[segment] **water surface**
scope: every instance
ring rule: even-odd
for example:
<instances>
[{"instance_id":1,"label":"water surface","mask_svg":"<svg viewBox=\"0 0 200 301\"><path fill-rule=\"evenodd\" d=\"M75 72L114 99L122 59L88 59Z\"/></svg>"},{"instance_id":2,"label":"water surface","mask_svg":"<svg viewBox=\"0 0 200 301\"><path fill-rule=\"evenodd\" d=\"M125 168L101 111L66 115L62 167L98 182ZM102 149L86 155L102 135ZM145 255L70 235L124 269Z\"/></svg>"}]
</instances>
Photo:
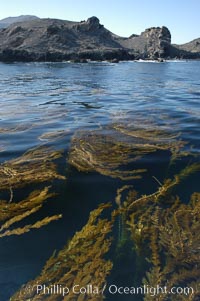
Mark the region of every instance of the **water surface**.
<instances>
[{"instance_id":1,"label":"water surface","mask_svg":"<svg viewBox=\"0 0 200 301\"><path fill-rule=\"evenodd\" d=\"M200 61L180 62L148 63L136 62L122 62L118 64L112 64L104 62L83 64L61 63L26 63L0 64L0 163L18 157L31 148L43 145L47 145L59 150L64 150L64 155L68 157L73 135L79 130L94 130L103 129L108 125L126 120L131 120L140 126L144 124L155 124L166 129L169 133L179 135L180 139L187 142L185 149L190 151L197 155L197 162L200 148L200 82L199 77ZM59 183L55 189L59 194L58 198L45 205L41 211L40 216L51 213L63 213L63 219L38 230L17 237L13 236L0 239L0 300L5 301L24 283L36 277L40 272L42 267L53 251L61 249L69 238L87 222L89 212L100 203L109 201L114 202L117 188L121 185L121 181L93 173L79 172L67 163L60 167L67 178L66 182ZM168 158L161 156L151 156L150 162L142 162L148 165L150 171L142 184L133 183L138 190L148 192L155 189L158 183L151 178L156 175L161 181L163 177L163 170L167 170ZM188 196L195 191L199 191L199 183L198 176L194 176L189 184L182 189L182 194ZM7 196L3 191L1 198ZM19 194L23 196L23 189Z\"/></svg>"}]
</instances>

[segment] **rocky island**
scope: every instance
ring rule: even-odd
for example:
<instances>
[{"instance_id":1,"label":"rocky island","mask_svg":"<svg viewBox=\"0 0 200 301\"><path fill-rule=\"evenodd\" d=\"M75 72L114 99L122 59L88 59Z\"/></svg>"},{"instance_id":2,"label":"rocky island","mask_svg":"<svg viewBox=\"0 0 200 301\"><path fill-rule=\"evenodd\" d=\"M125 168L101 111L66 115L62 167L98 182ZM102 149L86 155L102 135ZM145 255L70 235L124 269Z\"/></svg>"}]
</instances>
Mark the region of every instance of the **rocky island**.
<instances>
[{"instance_id":1,"label":"rocky island","mask_svg":"<svg viewBox=\"0 0 200 301\"><path fill-rule=\"evenodd\" d=\"M139 35L133 34L129 37L121 37L111 32L102 25L97 17L92 17L83 21L77 22L55 19L43 19L33 16L21 16L17 18L7 18L0 21L0 61L10 62L15 61L56 61L71 60L77 62L83 62L89 60L96 60L100 61L105 60L113 61L146 59L161 60L171 58L186 59L196 59L200 58L200 38L189 43L182 45L175 45L171 44L171 35L168 27L152 27L147 29Z\"/></svg>"}]
</instances>

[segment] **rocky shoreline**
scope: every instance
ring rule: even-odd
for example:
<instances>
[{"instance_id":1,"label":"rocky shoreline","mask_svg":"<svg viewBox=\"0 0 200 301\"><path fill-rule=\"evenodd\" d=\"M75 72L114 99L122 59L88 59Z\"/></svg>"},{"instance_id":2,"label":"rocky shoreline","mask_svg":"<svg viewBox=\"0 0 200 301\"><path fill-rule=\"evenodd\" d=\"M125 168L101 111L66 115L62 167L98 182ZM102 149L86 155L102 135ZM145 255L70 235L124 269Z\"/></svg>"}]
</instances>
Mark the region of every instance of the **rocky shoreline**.
<instances>
[{"instance_id":1,"label":"rocky shoreline","mask_svg":"<svg viewBox=\"0 0 200 301\"><path fill-rule=\"evenodd\" d=\"M76 22L53 19L45 19L33 18L20 22L16 22L4 28L0 28L0 61L5 62L12 62L16 61L29 62L33 61L40 62L48 62L71 61L76 62L99 61L107 61L116 62L126 60L156 60L160 62L167 59L200 59L200 38L183 45L171 45L171 33L167 27L152 27L147 29L139 35L134 34L127 38L121 37L114 34L105 28L99 21L98 17L92 17L85 21Z\"/></svg>"}]
</instances>

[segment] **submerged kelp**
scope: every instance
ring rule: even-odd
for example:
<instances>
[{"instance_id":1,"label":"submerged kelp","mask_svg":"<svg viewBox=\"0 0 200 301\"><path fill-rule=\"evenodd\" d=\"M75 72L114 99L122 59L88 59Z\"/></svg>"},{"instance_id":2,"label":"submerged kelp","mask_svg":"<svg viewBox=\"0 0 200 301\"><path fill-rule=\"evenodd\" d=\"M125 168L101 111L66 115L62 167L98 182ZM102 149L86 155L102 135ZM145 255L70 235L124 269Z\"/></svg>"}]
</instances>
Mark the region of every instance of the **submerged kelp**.
<instances>
[{"instance_id":1,"label":"submerged kelp","mask_svg":"<svg viewBox=\"0 0 200 301\"><path fill-rule=\"evenodd\" d=\"M115 123L103 128L91 131L77 131L72 139L72 144L69 156L69 163L74 166L80 171L88 172L92 171L96 171L104 175L125 180L140 179L145 171L145 168L138 168L137 163L146 156L150 155L156 152L160 152L165 151L167 156L171 162L182 156L187 156L190 154L184 150L185 142L178 138L178 134L172 134L163 127L157 128L150 128L146 125L144 126L131 123L127 120L122 123L115 124ZM137 167L133 170L129 168L130 163L135 163Z\"/></svg>"},{"instance_id":2,"label":"submerged kelp","mask_svg":"<svg viewBox=\"0 0 200 301\"><path fill-rule=\"evenodd\" d=\"M175 189L184 179L200 169L200 164L186 162L187 165L170 179L165 179L162 184L154 175L153 177L158 186L158 190L146 195L136 193L132 188L134 181L126 183L123 187L118 189L115 201L118 206L117 214L113 209L112 219L103 219L101 215L109 205L102 205L91 213L88 223L79 231L63 249L49 259L39 276L25 285L10 299L11 301L40 300L59 301L63 300L72 301L103 300L104 296L103 289L107 281L107 277L112 271L112 261L103 257L111 248L111 239L106 236L111 233L116 214L118 222L118 241L114 243L117 261L124 257L117 256L117 252L127 252L126 247L142 262L148 259L140 281L152 287L157 285L170 287L187 285L196 288L200 277L199 256L199 238L195 238L194 234L199 230L199 200L200 196L196 194L198 200L194 201L194 194L189 204L183 204L176 195ZM134 123L122 123L114 124L100 129L88 131L82 130L77 131L72 139L72 144L69 154L69 163L81 171L86 172L94 171L106 176L127 180L140 179L145 171L144 162L148 162L149 156L162 153L166 159L166 169L172 176L174 172L170 168L176 160L186 156L193 162L191 154L185 147L186 143L180 139L178 134L171 134L168 129L155 127L149 128L147 124L138 126ZM9 181L15 176L23 175L23 167L25 170L22 185L17 182L17 188L27 184L44 182L54 179L61 179L65 178L57 173L54 161L62 156L59 152L52 152L46 147L30 151L20 158L2 164L2 174L6 175L7 184L12 194L13 182ZM40 209L41 205L35 203L34 207L29 208L15 216L9 216L2 226L2 236L25 233L61 216L47 217L41 221L20 228L12 229L12 225ZM82 287L89 287L89 291L83 294L76 291ZM156 300L168 300L166 295L157 294ZM197 289L191 298L194 301L198 294ZM171 300L185 300L183 295ZM148 301L150 297L146 294L143 300ZM34 182L32 169L37 176ZM133 286L137 281L133 274ZM39 137L48 139L48 135ZM12 201L6 205L13 205ZM50 139L55 137L50 134ZM126 201L122 200L126 195ZM23 205L23 201L18 204ZM131 243L127 244L128 239Z\"/></svg>"},{"instance_id":3,"label":"submerged kelp","mask_svg":"<svg viewBox=\"0 0 200 301\"><path fill-rule=\"evenodd\" d=\"M9 203L5 201L0 201L0 238L7 236L14 235L20 235L30 231L30 229L34 229L39 228L51 222L51 221L60 219L63 215L55 215L50 217L48 216L42 219L37 221L33 224L26 224L22 226L16 226L16 224L23 221L29 216L35 213L40 210L46 200L54 196L54 193L50 193L48 186L41 191L35 191L29 195L26 199L17 203L13 202Z\"/></svg>"},{"instance_id":4,"label":"submerged kelp","mask_svg":"<svg viewBox=\"0 0 200 301\"><path fill-rule=\"evenodd\" d=\"M128 137L127 139L129 139L135 143L142 146L147 150L149 149L151 153L157 150L168 150L170 153L170 164L174 163L176 160L189 155L193 153L188 150L185 150L186 142L181 139L180 138L181 133L177 132L178 131L172 132L171 129L171 124L169 125L166 123L162 124L158 124L154 119L152 120L142 118L138 116L135 120L123 119L119 122L112 124L112 128L124 135Z\"/></svg>"},{"instance_id":5,"label":"submerged kelp","mask_svg":"<svg viewBox=\"0 0 200 301\"><path fill-rule=\"evenodd\" d=\"M57 172L56 167L54 161L62 157L62 153L58 151L54 151L47 147L40 147L29 150L20 157L6 162L0 165L0 190L7 189L11 189L20 187L24 187L26 185L36 183L40 183L53 180L54 179L65 179L65 177L61 175Z\"/></svg>"},{"instance_id":6,"label":"submerged kelp","mask_svg":"<svg viewBox=\"0 0 200 301\"><path fill-rule=\"evenodd\" d=\"M173 179L164 179L162 184L156 177L156 173L153 177L158 186L156 191L146 195L139 195L134 191L130 185L125 185L117 190L116 202L119 208L120 212L118 219L118 239L117 248L120 252L129 245L126 240L132 240L134 244L134 250L133 250L141 263L148 259L145 269L149 264L149 271L146 271L146 277L143 282L151 287L163 286L171 287L185 285L193 287L195 291L200 280L199 251L199 238L195 239L194 233L198 233L200 224L199 205L193 203L192 208L190 204L184 205L176 195L176 189L182 181L194 173L200 170L200 164L196 163L192 163L194 158L195 153L181 139L178 133L174 134L170 132L169 128L154 126L150 127L147 123L138 125L133 122L122 121L122 123L112 124L104 128L88 132L84 131L78 131L72 139L72 146L68 161L79 170L88 172L93 171L116 178L124 180L136 179L141 178L142 174L145 170L140 168L141 161L144 162L153 154L159 155L162 151L166 161L166 173L171 175ZM179 172L173 176L176 162L181 162L187 164ZM173 299L169 299L167 295L161 295L157 294L156 300L178 300L175 295ZM177 247L176 254L176 258L173 254L172 246L169 242L171 236L173 231L174 241L171 242ZM175 214L180 216L178 221L179 229L171 224ZM184 241L188 254L187 258L183 250L178 249L180 244L184 245ZM196 290L190 298L190 300L194 300L200 293ZM153 296L145 295L144 300L149 300ZM122 195L126 194L126 201L122 203ZM129 166L135 166L138 168L130 171ZM186 215L183 217L179 210L184 211ZM185 300L183 295L178 297L181 300ZM127 229L129 229L131 236L127 235ZM182 250L183 257L178 255ZM179 160L185 156L185 160ZM175 238L179 235L179 241ZM138 278L133 275L133 279ZM185 235L181 236L182 231Z\"/></svg>"},{"instance_id":7,"label":"submerged kelp","mask_svg":"<svg viewBox=\"0 0 200 301\"><path fill-rule=\"evenodd\" d=\"M112 268L112 262L103 258L110 248L111 240L108 236L111 232L115 217L115 213L113 213L111 220L103 219L101 215L105 209L110 207L109 203L108 205L101 204L99 208L91 212L88 222L82 229L81 231L77 232L67 245L56 255L54 255L48 260L39 277L23 286L10 300L11 301L39 300L58 301L62 300L73 301L88 301L86 300L100 301L104 299L104 291L103 291L107 276ZM91 287L92 284L93 289L81 294L79 291L81 287ZM59 284L60 291L52 293L51 289L55 288Z\"/></svg>"},{"instance_id":8,"label":"submerged kelp","mask_svg":"<svg viewBox=\"0 0 200 301\"><path fill-rule=\"evenodd\" d=\"M151 251L150 261L152 266L146 274L146 279L144 279L144 283L154 287L158 285L162 287L166 286L169 290L173 287L186 287L190 288L190 296L182 294L178 295L172 295L170 300L198 300L200 297L200 238L199 234L200 230L200 194L194 193L188 205L180 204L180 200L177 198L173 206L162 211L159 207L155 208L149 220L148 231L148 236L146 242L149 241L149 247ZM168 297L160 292L157 297L157 300L169 300ZM150 296L145 296L144 300L146 301L151 300Z\"/></svg>"},{"instance_id":9,"label":"submerged kelp","mask_svg":"<svg viewBox=\"0 0 200 301\"><path fill-rule=\"evenodd\" d=\"M199 164L193 164L183 170L171 180L168 179L155 193L138 197L134 191L129 193L126 200L121 208L121 213L131 233L131 237L134 243L136 253L139 258L148 258L150 270L146 272L146 276L143 282L150 287L167 287L169 291L173 287L191 287L190 296L182 294L169 297L166 293L159 292L156 296L156 300L199 300L195 298L200 298L200 237L198 234L200 230L200 193L194 193L191 198L188 204L181 203L179 197L173 195L173 191L183 178L200 168ZM147 294L144 298L145 301L152 300L152 296Z\"/></svg>"},{"instance_id":10,"label":"submerged kelp","mask_svg":"<svg viewBox=\"0 0 200 301\"><path fill-rule=\"evenodd\" d=\"M51 192L49 187L44 187L39 190L34 187L35 190L27 197L25 191L20 193L20 200L17 199L15 195L14 190L22 187L25 188L29 185L29 189L31 184L37 184L51 181L55 179L65 179L65 177L57 172L57 168L55 162L58 159L62 157L62 152L54 151L47 147L39 147L27 151L27 152L20 157L6 162L0 165L0 190L2 191L9 190L10 194L9 200L0 200L0 238L12 235L20 235L30 231L30 229L36 229L48 224L52 221L60 219L63 216L60 214L51 216L47 216L42 219L38 219L32 224L28 224L25 220L26 218L40 210L46 200L56 195ZM17 224L20 223L20 226Z\"/></svg>"},{"instance_id":11,"label":"submerged kelp","mask_svg":"<svg viewBox=\"0 0 200 301\"><path fill-rule=\"evenodd\" d=\"M25 124L20 124L18 125L14 126L16 127L6 128L0 128L0 134L4 134L8 133L7 134L19 132L23 132L29 130L34 126L31 124L23 125Z\"/></svg>"},{"instance_id":12,"label":"submerged kelp","mask_svg":"<svg viewBox=\"0 0 200 301\"><path fill-rule=\"evenodd\" d=\"M136 256L143 258L148 258L149 268L143 283L151 287L178 287L192 287L195 291L188 296L182 295L173 295L170 300L167 294L157 294L155 300L159 301L178 300L183 301L187 300L196 301L199 295L198 286L200 282L200 265L199 238L198 234L200 229L200 194L194 194L188 204L183 204L178 197L173 196L174 189L188 176L200 169L199 164L193 164L180 171L172 180L168 179L153 193L149 195L138 196L130 185L125 185L117 190L116 202L119 208L118 212L113 211L111 220L101 218L101 213L111 205L102 205L91 213L88 223L84 226L58 254L54 254L47 262L40 275L34 280L26 283L9 301L41 300L64 301L103 300L103 288L112 269L112 264L110 260L105 260L104 256L111 247L111 240L106 236L111 233L116 214L121 217L122 227L119 239L131 239L126 234L128 228L135 246L132 252L136 252ZM89 290L83 294L78 291L81 287L85 287ZM152 296L144 295L144 301L151 300ZM122 201L124 194L127 201ZM122 251L123 243L120 250Z\"/></svg>"}]
</instances>

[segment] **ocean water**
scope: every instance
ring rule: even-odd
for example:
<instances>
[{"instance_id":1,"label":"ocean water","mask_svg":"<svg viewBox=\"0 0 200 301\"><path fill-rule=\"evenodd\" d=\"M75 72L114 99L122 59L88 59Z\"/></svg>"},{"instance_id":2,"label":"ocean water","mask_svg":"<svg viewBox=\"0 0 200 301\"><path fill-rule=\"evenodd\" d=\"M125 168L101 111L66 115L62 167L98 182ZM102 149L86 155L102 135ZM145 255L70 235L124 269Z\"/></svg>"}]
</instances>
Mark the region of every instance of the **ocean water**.
<instances>
[{"instance_id":1,"label":"ocean water","mask_svg":"<svg viewBox=\"0 0 200 301\"><path fill-rule=\"evenodd\" d=\"M128 122L139 128L160 128L177 137L185 142L185 151L189 151L194 155L193 162L199 162L200 146L200 61L169 61L164 63L144 62L122 62L115 64L104 62L93 62L85 64L61 63L20 63L6 64L0 63L0 164L23 155L28 150L42 146L47 146L57 150L63 150L65 159L61 163L59 167L67 179L54 185L54 189L58 193L58 197L46 204L38 214L41 216L62 213L63 218L40 229L31 231L21 236L9 236L0 239L0 301L6 301L23 284L37 276L45 263L55 250L60 250L73 235L77 231L81 229L87 221L90 211L96 208L102 202L114 202L117 190L125 182L98 173L80 172L69 164L68 159L73 138L78 132L105 131L113 124L124 123ZM140 162L141 167L148 166L149 172L144 181L135 181L131 182L141 194L154 191L158 184L153 177L162 181L170 159L160 153ZM199 174L195 174L189 182L185 182L180 192L181 196L187 201L189 195L195 191L200 192L199 179ZM24 189L18 189L12 201L18 201L26 195ZM0 199L9 199L9 191L2 190L0 194ZM177 166L174 170L190 163L187 159L181 159ZM27 221L32 222L31 216ZM107 297L106 300L114 299Z\"/></svg>"}]
</instances>

